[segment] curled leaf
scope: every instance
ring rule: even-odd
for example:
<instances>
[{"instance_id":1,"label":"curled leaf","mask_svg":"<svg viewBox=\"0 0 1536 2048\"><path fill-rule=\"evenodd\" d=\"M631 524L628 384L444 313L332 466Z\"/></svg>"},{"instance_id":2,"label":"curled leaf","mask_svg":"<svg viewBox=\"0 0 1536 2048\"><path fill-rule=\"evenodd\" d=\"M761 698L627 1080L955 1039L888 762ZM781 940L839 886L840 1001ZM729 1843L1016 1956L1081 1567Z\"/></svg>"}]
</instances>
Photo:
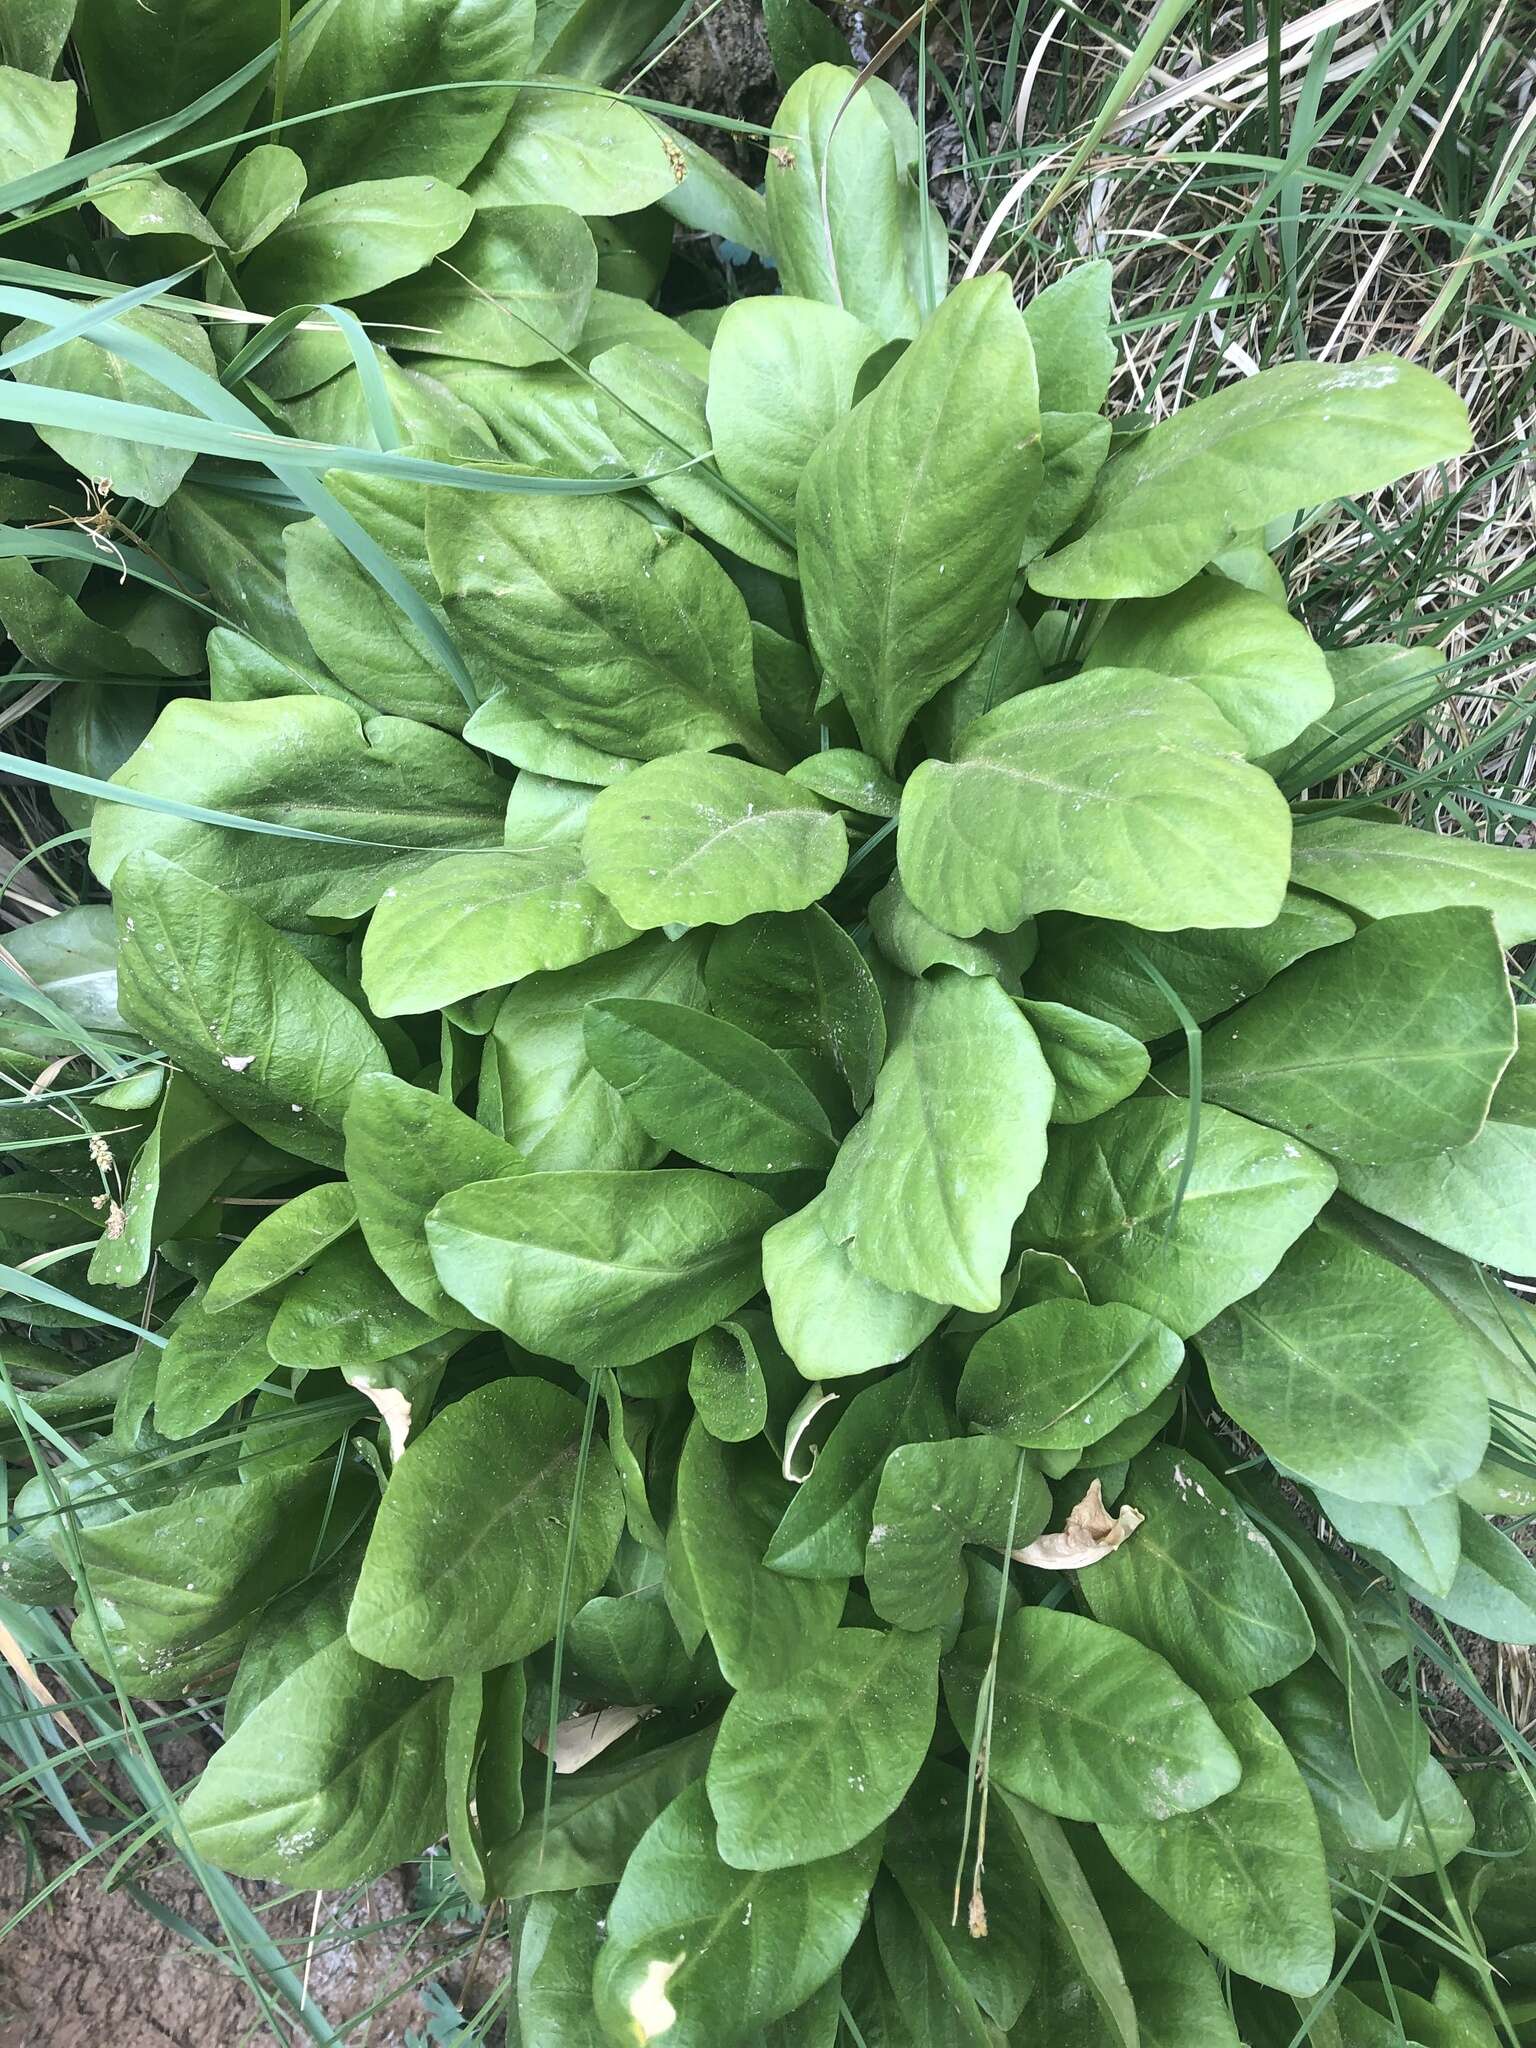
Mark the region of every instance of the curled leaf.
<instances>
[{"instance_id":1,"label":"curled leaf","mask_svg":"<svg viewBox=\"0 0 1536 2048\"><path fill-rule=\"evenodd\" d=\"M1047 1571L1081 1570L1110 1556L1141 1526L1145 1517L1131 1505L1126 1504L1112 1517L1104 1505L1101 1482L1095 1479L1070 1513L1064 1529L1042 1535L1023 1548L1011 1553L1018 1561Z\"/></svg>"}]
</instances>

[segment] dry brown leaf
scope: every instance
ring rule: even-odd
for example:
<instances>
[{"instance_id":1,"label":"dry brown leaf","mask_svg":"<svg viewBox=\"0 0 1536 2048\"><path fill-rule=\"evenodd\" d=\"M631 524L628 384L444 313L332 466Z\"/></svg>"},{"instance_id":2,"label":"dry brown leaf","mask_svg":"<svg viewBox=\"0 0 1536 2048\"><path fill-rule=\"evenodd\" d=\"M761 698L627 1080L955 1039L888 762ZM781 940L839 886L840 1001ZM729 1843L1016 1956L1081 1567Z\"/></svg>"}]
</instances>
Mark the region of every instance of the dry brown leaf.
<instances>
[{"instance_id":1,"label":"dry brown leaf","mask_svg":"<svg viewBox=\"0 0 1536 2048\"><path fill-rule=\"evenodd\" d=\"M1072 1509L1063 1531L1046 1533L1012 1555L1019 1561L1043 1570L1080 1570L1110 1556L1144 1522L1144 1516L1131 1505L1122 1506L1117 1516L1111 1516L1105 1506L1100 1481L1093 1480L1082 1500Z\"/></svg>"},{"instance_id":2,"label":"dry brown leaf","mask_svg":"<svg viewBox=\"0 0 1536 2048\"><path fill-rule=\"evenodd\" d=\"M25 1688L41 1707L51 1710L53 1717L75 1743L82 1746L86 1738L57 1701L16 1639L4 1625L0 1623L0 1656L10 1667Z\"/></svg>"},{"instance_id":3,"label":"dry brown leaf","mask_svg":"<svg viewBox=\"0 0 1536 2048\"><path fill-rule=\"evenodd\" d=\"M555 1732L554 1764L556 1775L568 1775L583 1768L640 1722L651 1709L609 1706L568 1717L557 1725ZM541 1751L545 1749L544 1737L535 1738L534 1746Z\"/></svg>"}]
</instances>

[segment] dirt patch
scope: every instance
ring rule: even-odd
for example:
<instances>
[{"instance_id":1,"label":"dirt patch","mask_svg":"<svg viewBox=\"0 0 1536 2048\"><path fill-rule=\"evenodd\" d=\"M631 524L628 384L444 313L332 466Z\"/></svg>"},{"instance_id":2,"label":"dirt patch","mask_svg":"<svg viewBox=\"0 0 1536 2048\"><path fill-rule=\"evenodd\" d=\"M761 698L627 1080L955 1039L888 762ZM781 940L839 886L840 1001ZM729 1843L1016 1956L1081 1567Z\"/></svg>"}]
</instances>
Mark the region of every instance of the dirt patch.
<instances>
[{"instance_id":1,"label":"dirt patch","mask_svg":"<svg viewBox=\"0 0 1536 2048\"><path fill-rule=\"evenodd\" d=\"M759 8L745 0L726 0L692 25L677 46L644 71L634 89L645 97L745 120L768 124L777 108L779 96ZM762 176L762 146L701 125L690 130L693 138L756 184Z\"/></svg>"},{"instance_id":2,"label":"dirt patch","mask_svg":"<svg viewBox=\"0 0 1536 2048\"><path fill-rule=\"evenodd\" d=\"M275 2029L250 1991L227 1966L151 1916L145 1896L218 1942L220 1933L206 1898L181 1862L168 1856L135 1877L141 1893L101 1889L98 1865L79 1873L26 1917L0 1950L0 2048L211 2048L240 2042L280 2048L304 2038L279 2005L280 2029ZM350 1893L290 1898L271 1885L240 1885L314 2007L335 2028L370 2013L347 2038L374 2048L404 2048L412 2029L420 2040L432 2014L414 1980L429 1967L450 1998L458 1999L475 1935L462 1924L422 1926L412 1919L402 1876L393 1873ZM14 1839L0 1846L0 1905L7 1913L78 1858L81 1844L62 1830L41 1840L42 1870L27 1871L25 1852ZM489 1950L479 1958L474 1980L482 1996L494 1987L506 1957Z\"/></svg>"}]
</instances>

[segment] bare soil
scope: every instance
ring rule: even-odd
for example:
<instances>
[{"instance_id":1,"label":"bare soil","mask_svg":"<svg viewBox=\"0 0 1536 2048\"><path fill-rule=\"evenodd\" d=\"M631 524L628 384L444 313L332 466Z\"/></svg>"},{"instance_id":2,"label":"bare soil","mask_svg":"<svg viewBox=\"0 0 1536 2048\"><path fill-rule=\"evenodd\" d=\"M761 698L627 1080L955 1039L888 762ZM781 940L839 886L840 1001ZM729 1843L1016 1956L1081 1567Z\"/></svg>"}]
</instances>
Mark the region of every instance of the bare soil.
<instances>
[{"instance_id":1,"label":"bare soil","mask_svg":"<svg viewBox=\"0 0 1536 2048\"><path fill-rule=\"evenodd\" d=\"M95 1867L76 1876L26 1918L0 1951L0 2048L233 2048L233 2044L287 2044L292 2031L274 2032L247 1988L223 1965L159 1922L126 1890L103 1891ZM434 1936L381 1925L407 1910L401 1882L393 1874L375 1883L337 1918L324 1900L316 1921L314 1895L286 1901L263 1916L317 2010L337 2028L383 1999L384 2008L352 2037L375 2048L403 2048L409 2027L423 2031L428 2015L415 1989L399 1990L434 1955ZM185 1867L169 1856L141 1884L149 1896L218 1939L208 1904ZM0 1909L12 1910L24 1895L25 1858L13 1840L0 1847ZM76 1859L81 1845L62 1831L43 1845L44 1870L31 1889ZM252 1884L242 1888L255 1907L278 1896L276 1888Z\"/></svg>"}]
</instances>

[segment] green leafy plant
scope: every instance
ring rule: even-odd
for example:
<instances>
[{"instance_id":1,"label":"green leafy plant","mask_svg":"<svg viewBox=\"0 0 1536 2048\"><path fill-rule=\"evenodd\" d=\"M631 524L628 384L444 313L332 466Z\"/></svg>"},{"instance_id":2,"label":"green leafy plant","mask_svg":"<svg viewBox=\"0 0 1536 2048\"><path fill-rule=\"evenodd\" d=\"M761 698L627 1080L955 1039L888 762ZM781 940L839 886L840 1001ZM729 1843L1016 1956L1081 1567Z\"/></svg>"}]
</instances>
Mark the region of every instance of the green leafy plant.
<instances>
[{"instance_id":1,"label":"green leafy plant","mask_svg":"<svg viewBox=\"0 0 1536 2048\"><path fill-rule=\"evenodd\" d=\"M0 263L0 416L13 421L0 616L48 703L44 758L9 765L48 786L106 892L12 936L3 977L7 1455L32 1460L0 1564L15 1599L73 1605L75 1653L126 1697L225 1696L223 1744L173 1821L198 1859L241 1876L341 1887L446 1843L458 1888L518 1935L517 2024L537 2046L1066 2042L1131 2048L1530 2040L1532 1809L1517 1778L1455 1776L1433 1757L1415 1699L1427 1617L1511 1643L1536 1643L1536 1570L1490 1518L1533 1510L1527 1316L1500 1276L1536 1265L1536 1050L1505 954L1536 939L1531 856L1305 796L1313 766L1422 708L1436 653L1396 643L1324 651L1291 613L1269 550L1297 515L1465 453L1466 414L1450 388L1394 356L1265 370L1155 423L1104 416L1116 359L1108 265L1083 262L1019 304L1001 273L953 286L913 119L892 90L837 63L814 9L767 10L785 94L758 194L645 102L602 89L652 43L671 6L334 0L297 16L98 0L73 33L96 139L71 159L76 85L54 77L70 10L33 6L0 80L18 261ZM709 251L720 306L656 309L678 224Z\"/></svg>"}]
</instances>

